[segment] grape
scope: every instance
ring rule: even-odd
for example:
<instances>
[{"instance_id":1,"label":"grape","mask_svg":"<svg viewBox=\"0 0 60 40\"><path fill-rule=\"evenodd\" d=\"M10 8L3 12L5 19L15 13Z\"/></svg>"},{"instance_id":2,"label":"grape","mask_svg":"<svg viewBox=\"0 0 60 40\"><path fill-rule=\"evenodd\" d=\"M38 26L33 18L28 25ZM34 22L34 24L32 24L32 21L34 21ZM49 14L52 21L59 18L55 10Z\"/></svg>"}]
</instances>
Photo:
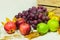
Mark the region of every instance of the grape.
<instances>
[{"instance_id":1,"label":"grape","mask_svg":"<svg viewBox=\"0 0 60 40\"><path fill-rule=\"evenodd\" d=\"M22 16L19 16L20 19Z\"/></svg>"},{"instance_id":2,"label":"grape","mask_svg":"<svg viewBox=\"0 0 60 40\"><path fill-rule=\"evenodd\" d=\"M33 21L28 22L31 24L33 24Z\"/></svg>"},{"instance_id":3,"label":"grape","mask_svg":"<svg viewBox=\"0 0 60 40\"><path fill-rule=\"evenodd\" d=\"M44 7L43 6L39 6L38 9L43 9Z\"/></svg>"},{"instance_id":4,"label":"grape","mask_svg":"<svg viewBox=\"0 0 60 40\"><path fill-rule=\"evenodd\" d=\"M41 12L42 14L43 10L42 9L38 9L37 12L40 13Z\"/></svg>"},{"instance_id":5,"label":"grape","mask_svg":"<svg viewBox=\"0 0 60 40\"><path fill-rule=\"evenodd\" d=\"M25 13L27 11L22 11L22 13Z\"/></svg>"},{"instance_id":6,"label":"grape","mask_svg":"<svg viewBox=\"0 0 60 40\"><path fill-rule=\"evenodd\" d=\"M33 6L31 11L32 13L36 13L36 9L37 11L36 7Z\"/></svg>"},{"instance_id":7,"label":"grape","mask_svg":"<svg viewBox=\"0 0 60 40\"><path fill-rule=\"evenodd\" d=\"M32 24L33 29L36 29L36 25Z\"/></svg>"},{"instance_id":8,"label":"grape","mask_svg":"<svg viewBox=\"0 0 60 40\"><path fill-rule=\"evenodd\" d=\"M30 13L30 16L32 17L36 16L32 13Z\"/></svg>"},{"instance_id":9,"label":"grape","mask_svg":"<svg viewBox=\"0 0 60 40\"><path fill-rule=\"evenodd\" d=\"M26 22L29 23L29 21Z\"/></svg>"},{"instance_id":10,"label":"grape","mask_svg":"<svg viewBox=\"0 0 60 40\"><path fill-rule=\"evenodd\" d=\"M22 16L25 16L25 13L22 13Z\"/></svg>"},{"instance_id":11,"label":"grape","mask_svg":"<svg viewBox=\"0 0 60 40\"><path fill-rule=\"evenodd\" d=\"M38 16L38 18L40 18L41 19L43 15L41 12Z\"/></svg>"},{"instance_id":12,"label":"grape","mask_svg":"<svg viewBox=\"0 0 60 40\"><path fill-rule=\"evenodd\" d=\"M22 16L22 15L19 11L18 16L20 19Z\"/></svg>"},{"instance_id":13,"label":"grape","mask_svg":"<svg viewBox=\"0 0 60 40\"><path fill-rule=\"evenodd\" d=\"M27 16L28 15L28 11L23 11L23 13L22 11L23 15Z\"/></svg>"},{"instance_id":14,"label":"grape","mask_svg":"<svg viewBox=\"0 0 60 40\"><path fill-rule=\"evenodd\" d=\"M38 13L34 14L37 16L40 14Z\"/></svg>"},{"instance_id":15,"label":"grape","mask_svg":"<svg viewBox=\"0 0 60 40\"><path fill-rule=\"evenodd\" d=\"M42 18L43 22L45 20L45 16L43 16Z\"/></svg>"},{"instance_id":16,"label":"grape","mask_svg":"<svg viewBox=\"0 0 60 40\"><path fill-rule=\"evenodd\" d=\"M38 18L39 17L35 16L34 19L37 20Z\"/></svg>"},{"instance_id":17,"label":"grape","mask_svg":"<svg viewBox=\"0 0 60 40\"><path fill-rule=\"evenodd\" d=\"M18 16L21 16L21 13L19 11Z\"/></svg>"},{"instance_id":18,"label":"grape","mask_svg":"<svg viewBox=\"0 0 60 40\"><path fill-rule=\"evenodd\" d=\"M42 20L40 19L38 19L38 23L42 22Z\"/></svg>"},{"instance_id":19,"label":"grape","mask_svg":"<svg viewBox=\"0 0 60 40\"><path fill-rule=\"evenodd\" d=\"M31 13L32 8L29 8L28 12Z\"/></svg>"},{"instance_id":20,"label":"grape","mask_svg":"<svg viewBox=\"0 0 60 40\"><path fill-rule=\"evenodd\" d=\"M47 23L47 22L49 19L47 15L48 15L48 12L46 8L42 6L36 7L32 6L34 7L30 8L27 10L22 11L22 13L19 12L18 15L15 15L16 18L24 18L28 24L31 24L29 25L33 26L34 29L36 29L36 25L39 23L43 22Z\"/></svg>"},{"instance_id":21,"label":"grape","mask_svg":"<svg viewBox=\"0 0 60 40\"><path fill-rule=\"evenodd\" d=\"M33 20L33 23L36 24L39 22L37 20Z\"/></svg>"},{"instance_id":22,"label":"grape","mask_svg":"<svg viewBox=\"0 0 60 40\"><path fill-rule=\"evenodd\" d=\"M21 16L24 16L24 13L21 13Z\"/></svg>"},{"instance_id":23,"label":"grape","mask_svg":"<svg viewBox=\"0 0 60 40\"><path fill-rule=\"evenodd\" d=\"M32 9L36 10L36 7L33 6Z\"/></svg>"},{"instance_id":24,"label":"grape","mask_svg":"<svg viewBox=\"0 0 60 40\"><path fill-rule=\"evenodd\" d=\"M33 18L31 17L28 19L33 20Z\"/></svg>"},{"instance_id":25,"label":"grape","mask_svg":"<svg viewBox=\"0 0 60 40\"><path fill-rule=\"evenodd\" d=\"M28 16L29 12L28 14L28 11L25 11L25 16Z\"/></svg>"},{"instance_id":26,"label":"grape","mask_svg":"<svg viewBox=\"0 0 60 40\"><path fill-rule=\"evenodd\" d=\"M19 18L19 16L17 15L14 16L17 18Z\"/></svg>"},{"instance_id":27,"label":"grape","mask_svg":"<svg viewBox=\"0 0 60 40\"><path fill-rule=\"evenodd\" d=\"M47 22L49 19L49 17L47 15L45 19Z\"/></svg>"},{"instance_id":28,"label":"grape","mask_svg":"<svg viewBox=\"0 0 60 40\"><path fill-rule=\"evenodd\" d=\"M32 10L31 13L36 13L36 10Z\"/></svg>"},{"instance_id":29,"label":"grape","mask_svg":"<svg viewBox=\"0 0 60 40\"><path fill-rule=\"evenodd\" d=\"M21 17L25 19L26 17L27 16L23 16Z\"/></svg>"},{"instance_id":30,"label":"grape","mask_svg":"<svg viewBox=\"0 0 60 40\"><path fill-rule=\"evenodd\" d=\"M28 20L30 17L30 15L28 15L27 18Z\"/></svg>"},{"instance_id":31,"label":"grape","mask_svg":"<svg viewBox=\"0 0 60 40\"><path fill-rule=\"evenodd\" d=\"M43 11L46 12L48 10L45 8L43 8Z\"/></svg>"}]
</instances>

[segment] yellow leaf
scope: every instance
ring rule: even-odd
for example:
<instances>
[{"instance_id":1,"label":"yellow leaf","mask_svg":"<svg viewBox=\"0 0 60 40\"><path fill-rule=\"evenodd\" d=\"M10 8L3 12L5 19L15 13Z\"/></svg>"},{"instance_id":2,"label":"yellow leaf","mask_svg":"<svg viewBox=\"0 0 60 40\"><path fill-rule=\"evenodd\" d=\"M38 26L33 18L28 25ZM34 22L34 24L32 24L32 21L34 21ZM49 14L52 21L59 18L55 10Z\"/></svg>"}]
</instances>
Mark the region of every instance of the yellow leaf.
<instances>
[{"instance_id":1,"label":"yellow leaf","mask_svg":"<svg viewBox=\"0 0 60 40\"><path fill-rule=\"evenodd\" d=\"M15 22L16 22L17 19L14 17L12 21Z\"/></svg>"},{"instance_id":2,"label":"yellow leaf","mask_svg":"<svg viewBox=\"0 0 60 40\"><path fill-rule=\"evenodd\" d=\"M6 22L12 21L10 19L6 17Z\"/></svg>"},{"instance_id":3,"label":"yellow leaf","mask_svg":"<svg viewBox=\"0 0 60 40\"><path fill-rule=\"evenodd\" d=\"M4 24L5 26L5 22L1 22L3 26Z\"/></svg>"}]
</instances>

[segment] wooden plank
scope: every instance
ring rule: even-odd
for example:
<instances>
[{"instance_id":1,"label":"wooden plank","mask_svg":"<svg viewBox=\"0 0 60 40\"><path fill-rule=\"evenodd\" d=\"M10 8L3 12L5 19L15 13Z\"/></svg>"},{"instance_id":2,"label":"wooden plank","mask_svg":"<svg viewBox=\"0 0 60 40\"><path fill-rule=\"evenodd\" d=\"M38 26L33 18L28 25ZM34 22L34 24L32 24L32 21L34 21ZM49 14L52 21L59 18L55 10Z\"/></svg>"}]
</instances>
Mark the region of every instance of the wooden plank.
<instances>
[{"instance_id":1,"label":"wooden plank","mask_svg":"<svg viewBox=\"0 0 60 40\"><path fill-rule=\"evenodd\" d=\"M60 6L60 0L37 0L37 3L40 4L52 5L53 7L53 5L56 6Z\"/></svg>"},{"instance_id":2,"label":"wooden plank","mask_svg":"<svg viewBox=\"0 0 60 40\"><path fill-rule=\"evenodd\" d=\"M50 11L52 11L50 10L57 9L55 11L60 17L60 0L37 0L38 7L40 5L41 5L47 8L49 12Z\"/></svg>"}]
</instances>

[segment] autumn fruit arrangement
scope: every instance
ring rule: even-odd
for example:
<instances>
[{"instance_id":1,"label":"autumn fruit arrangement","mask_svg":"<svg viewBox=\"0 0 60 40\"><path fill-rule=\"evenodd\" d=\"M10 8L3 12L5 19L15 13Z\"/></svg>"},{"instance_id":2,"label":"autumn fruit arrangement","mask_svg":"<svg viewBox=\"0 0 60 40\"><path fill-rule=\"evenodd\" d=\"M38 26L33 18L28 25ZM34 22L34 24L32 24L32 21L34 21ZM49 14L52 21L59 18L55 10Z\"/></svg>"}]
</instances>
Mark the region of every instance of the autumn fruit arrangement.
<instances>
[{"instance_id":1,"label":"autumn fruit arrangement","mask_svg":"<svg viewBox=\"0 0 60 40\"><path fill-rule=\"evenodd\" d=\"M48 11L45 7L41 6L36 7L32 6L34 7L27 9L29 10L25 10L21 12L20 12L16 15L14 16L13 20L11 20L8 18L6 18L7 23L6 21L6 23L2 22L2 23L4 26L5 31L9 34L11 34L15 32L17 30L19 30L21 34L30 39L37 37L41 35L43 35L47 33L48 32L57 32L57 30L60 34L60 30L58 29L60 29L59 24L60 26L59 21L60 23L60 17L55 15L56 14L52 11ZM32 32L35 30L36 30L36 32ZM32 29L33 27L33 31ZM32 35L33 35L33 36L32 37Z\"/></svg>"}]
</instances>

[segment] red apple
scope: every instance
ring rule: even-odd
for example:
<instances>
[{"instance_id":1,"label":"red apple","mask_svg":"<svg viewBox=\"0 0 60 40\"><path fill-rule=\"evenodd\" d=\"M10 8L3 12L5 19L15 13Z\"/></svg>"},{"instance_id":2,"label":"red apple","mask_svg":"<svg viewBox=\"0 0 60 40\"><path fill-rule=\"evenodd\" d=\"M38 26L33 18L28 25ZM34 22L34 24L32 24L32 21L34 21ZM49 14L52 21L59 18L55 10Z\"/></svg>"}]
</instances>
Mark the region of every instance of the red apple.
<instances>
[{"instance_id":1,"label":"red apple","mask_svg":"<svg viewBox=\"0 0 60 40\"><path fill-rule=\"evenodd\" d=\"M11 34L15 32L16 28L16 26L14 22L10 21L8 22L4 25L4 28L8 34Z\"/></svg>"},{"instance_id":2,"label":"red apple","mask_svg":"<svg viewBox=\"0 0 60 40\"><path fill-rule=\"evenodd\" d=\"M25 23L21 24L20 23L19 29L22 35L26 35L30 33L31 28L29 24Z\"/></svg>"},{"instance_id":3,"label":"red apple","mask_svg":"<svg viewBox=\"0 0 60 40\"><path fill-rule=\"evenodd\" d=\"M16 24L18 30L19 26L19 25L26 22L23 18L19 18L18 20L17 18Z\"/></svg>"}]
</instances>

